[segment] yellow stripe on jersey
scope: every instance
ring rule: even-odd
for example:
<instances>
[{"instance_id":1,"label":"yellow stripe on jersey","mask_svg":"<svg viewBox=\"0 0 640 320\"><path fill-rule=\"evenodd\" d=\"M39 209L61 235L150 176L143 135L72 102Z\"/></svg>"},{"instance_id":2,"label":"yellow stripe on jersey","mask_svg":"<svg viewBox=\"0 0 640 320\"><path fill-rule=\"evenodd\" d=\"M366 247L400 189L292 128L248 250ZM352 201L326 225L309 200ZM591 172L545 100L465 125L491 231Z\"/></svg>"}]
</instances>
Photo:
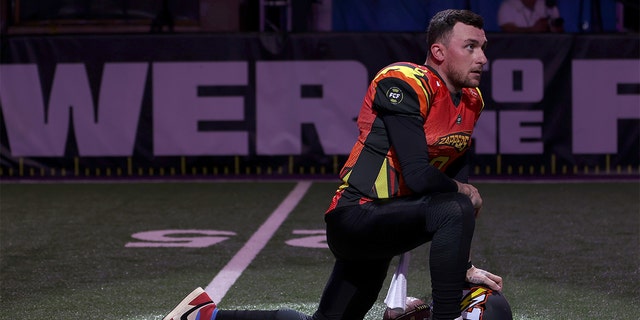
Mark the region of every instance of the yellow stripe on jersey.
<instances>
[{"instance_id":1,"label":"yellow stripe on jersey","mask_svg":"<svg viewBox=\"0 0 640 320\"><path fill-rule=\"evenodd\" d=\"M342 182L343 180L347 185L344 185L343 183L344 188L346 188L348 186L348 181L350 177L352 172L353 172L351 168L346 175L342 178ZM342 186L341 187L342 189Z\"/></svg>"},{"instance_id":2,"label":"yellow stripe on jersey","mask_svg":"<svg viewBox=\"0 0 640 320\"><path fill-rule=\"evenodd\" d=\"M384 199L389 198L389 192L387 172L388 168L388 160L389 159L385 158L381 166L378 174L375 181L376 195L377 193L378 198Z\"/></svg>"},{"instance_id":3,"label":"yellow stripe on jersey","mask_svg":"<svg viewBox=\"0 0 640 320\"><path fill-rule=\"evenodd\" d=\"M475 88L474 88L477 92L479 95L481 99L480 100L482 101L482 105L480 110L482 111L483 110L485 105L483 97L481 92L479 88L477 87Z\"/></svg>"},{"instance_id":4,"label":"yellow stripe on jersey","mask_svg":"<svg viewBox=\"0 0 640 320\"><path fill-rule=\"evenodd\" d=\"M396 71L402 73L406 78L406 80L412 80L422 91L425 97L429 97L427 90L424 86L422 82L417 78L426 76L420 69L402 65L393 65L383 69L376 75L375 80L381 76L386 74L391 71ZM425 102L429 100L427 99Z\"/></svg>"}]
</instances>

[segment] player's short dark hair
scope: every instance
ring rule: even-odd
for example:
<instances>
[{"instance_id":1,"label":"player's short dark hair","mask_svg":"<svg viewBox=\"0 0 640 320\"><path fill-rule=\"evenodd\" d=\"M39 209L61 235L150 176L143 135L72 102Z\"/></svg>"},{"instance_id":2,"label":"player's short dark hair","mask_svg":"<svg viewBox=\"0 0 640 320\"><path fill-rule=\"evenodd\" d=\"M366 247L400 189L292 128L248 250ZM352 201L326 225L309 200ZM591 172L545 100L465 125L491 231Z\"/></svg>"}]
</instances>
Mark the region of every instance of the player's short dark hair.
<instances>
[{"instance_id":1,"label":"player's short dark hair","mask_svg":"<svg viewBox=\"0 0 640 320\"><path fill-rule=\"evenodd\" d=\"M484 25L484 19L479 15L469 10L465 10L447 9L449 10L444 10L437 13L432 17L427 30L427 43L428 47L439 41L447 42L448 38L452 31L455 24L459 22L482 29Z\"/></svg>"}]
</instances>

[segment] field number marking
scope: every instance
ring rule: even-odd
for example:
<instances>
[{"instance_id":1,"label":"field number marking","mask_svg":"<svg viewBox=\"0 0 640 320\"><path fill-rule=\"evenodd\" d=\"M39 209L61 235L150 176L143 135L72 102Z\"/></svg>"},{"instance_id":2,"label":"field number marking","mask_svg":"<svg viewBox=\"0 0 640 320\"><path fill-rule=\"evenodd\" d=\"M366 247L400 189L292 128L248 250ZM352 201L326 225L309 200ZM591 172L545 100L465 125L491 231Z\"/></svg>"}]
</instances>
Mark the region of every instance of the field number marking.
<instances>
[{"instance_id":1,"label":"field number marking","mask_svg":"<svg viewBox=\"0 0 640 320\"><path fill-rule=\"evenodd\" d=\"M231 236L237 235L235 234L237 233L229 231L207 230L158 230L154 231L148 231L136 233L132 235L133 238L144 241L142 242L130 242L125 245L125 247L177 247L200 248L211 246L226 240Z\"/></svg>"},{"instance_id":2,"label":"field number marking","mask_svg":"<svg viewBox=\"0 0 640 320\"><path fill-rule=\"evenodd\" d=\"M323 229L319 229L317 230L294 230L292 234L303 235L307 235L309 236L287 240L285 243L291 246L299 247L312 248L328 248L326 240L326 231Z\"/></svg>"},{"instance_id":3,"label":"field number marking","mask_svg":"<svg viewBox=\"0 0 640 320\"><path fill-rule=\"evenodd\" d=\"M171 247L176 248L180 247L195 248L205 248L222 242L237 234L231 231L209 230L179 230L159 230L139 232L131 235L133 239L142 240L139 242L128 242L125 247L135 248L152 247ZM304 237L298 237L284 242L288 245L294 247L315 248L328 248L326 241L326 231L323 229L310 230L304 229L293 230L291 234L298 235L309 235ZM198 235L205 235L204 237Z\"/></svg>"}]
</instances>

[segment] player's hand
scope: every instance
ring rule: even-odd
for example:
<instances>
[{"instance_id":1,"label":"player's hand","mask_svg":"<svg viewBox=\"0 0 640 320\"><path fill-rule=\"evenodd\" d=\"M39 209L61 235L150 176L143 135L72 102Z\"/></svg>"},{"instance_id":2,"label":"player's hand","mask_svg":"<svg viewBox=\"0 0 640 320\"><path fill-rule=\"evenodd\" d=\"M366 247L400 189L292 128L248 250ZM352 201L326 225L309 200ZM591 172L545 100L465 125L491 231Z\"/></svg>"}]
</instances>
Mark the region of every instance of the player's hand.
<instances>
[{"instance_id":1,"label":"player's hand","mask_svg":"<svg viewBox=\"0 0 640 320\"><path fill-rule=\"evenodd\" d=\"M470 196L470 198L474 207L475 211L474 213L476 218L478 217L483 204L483 201L479 193L476 188L476 190L474 194L473 192Z\"/></svg>"},{"instance_id":2,"label":"player's hand","mask_svg":"<svg viewBox=\"0 0 640 320\"><path fill-rule=\"evenodd\" d=\"M481 284L486 286L493 290L501 291L503 287L503 281L501 277L493 274L487 271L486 271L473 266L467 270L466 277L466 281L473 284Z\"/></svg>"},{"instance_id":3,"label":"player's hand","mask_svg":"<svg viewBox=\"0 0 640 320\"><path fill-rule=\"evenodd\" d=\"M475 210L475 216L478 216L483 204L483 200L478 191L477 188L470 184L462 183L454 180L458 186L458 192L469 196Z\"/></svg>"}]
</instances>

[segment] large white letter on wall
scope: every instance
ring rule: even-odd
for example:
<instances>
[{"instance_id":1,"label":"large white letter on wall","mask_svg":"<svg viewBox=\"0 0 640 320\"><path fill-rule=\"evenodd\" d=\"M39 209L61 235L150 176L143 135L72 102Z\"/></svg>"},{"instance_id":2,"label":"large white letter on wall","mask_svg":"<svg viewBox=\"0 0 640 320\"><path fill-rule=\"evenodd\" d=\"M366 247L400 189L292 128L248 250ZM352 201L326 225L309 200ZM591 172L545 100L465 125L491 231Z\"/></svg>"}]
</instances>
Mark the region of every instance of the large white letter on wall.
<instances>
[{"instance_id":1,"label":"large white letter on wall","mask_svg":"<svg viewBox=\"0 0 640 320\"><path fill-rule=\"evenodd\" d=\"M154 155L171 156L183 155L190 156L213 155L248 155L248 131L201 131L198 127L199 121L244 121L245 98L241 96L227 96L205 97L198 95L198 87L233 86L246 86L248 82L248 69L247 62L168 62L153 64L153 111Z\"/></svg>"},{"instance_id":2,"label":"large white letter on wall","mask_svg":"<svg viewBox=\"0 0 640 320\"><path fill-rule=\"evenodd\" d=\"M514 103L521 102L538 102L542 100L544 93L544 66L542 61L534 59L496 59L492 65L492 81L493 99L497 102L510 102Z\"/></svg>"},{"instance_id":3,"label":"large white letter on wall","mask_svg":"<svg viewBox=\"0 0 640 320\"><path fill-rule=\"evenodd\" d=\"M574 60L572 64L572 72L573 84L572 88L573 154L612 154L617 153L618 139L618 128L617 121L621 119L640 119L640 96L636 93L621 93L618 89L619 85L640 86L640 60Z\"/></svg>"},{"instance_id":4,"label":"large white letter on wall","mask_svg":"<svg viewBox=\"0 0 640 320\"><path fill-rule=\"evenodd\" d=\"M61 63L56 66L47 107L46 106L37 65L27 64L0 65L0 100L7 130L7 134L13 157L27 156L58 157L64 155L70 122L72 118L79 156L130 156L133 152L148 67L148 63L106 63L104 67L96 107L84 63Z\"/></svg>"},{"instance_id":5,"label":"large white letter on wall","mask_svg":"<svg viewBox=\"0 0 640 320\"><path fill-rule=\"evenodd\" d=\"M300 154L302 150L301 133L301 124L308 123L314 124L325 154L348 154L357 136L357 128L354 122L362 103L368 82L368 73L364 65L357 61L287 61L269 62L263 61L256 64L256 74L257 144L257 155L291 155Z\"/></svg>"}]
</instances>

